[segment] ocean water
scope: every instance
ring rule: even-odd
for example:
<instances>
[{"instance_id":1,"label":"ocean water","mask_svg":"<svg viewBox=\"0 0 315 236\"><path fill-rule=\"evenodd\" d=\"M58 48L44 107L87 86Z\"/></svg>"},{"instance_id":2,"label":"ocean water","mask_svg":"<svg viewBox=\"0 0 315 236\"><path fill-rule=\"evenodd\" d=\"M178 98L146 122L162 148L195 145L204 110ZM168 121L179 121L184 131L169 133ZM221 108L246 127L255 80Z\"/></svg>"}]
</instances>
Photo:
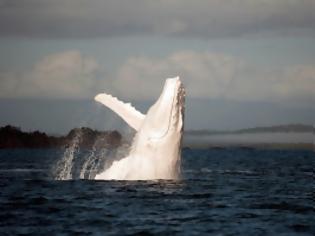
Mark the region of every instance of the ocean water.
<instances>
[{"instance_id":1,"label":"ocean water","mask_svg":"<svg viewBox=\"0 0 315 236\"><path fill-rule=\"evenodd\" d=\"M65 181L55 180L52 171L57 159L61 158L63 151L57 150L0 150L0 235L315 235L315 192L314 181L315 153L310 151L260 150L240 148L231 149L184 149L182 153L181 180L131 181L101 181L73 179Z\"/></svg>"}]
</instances>

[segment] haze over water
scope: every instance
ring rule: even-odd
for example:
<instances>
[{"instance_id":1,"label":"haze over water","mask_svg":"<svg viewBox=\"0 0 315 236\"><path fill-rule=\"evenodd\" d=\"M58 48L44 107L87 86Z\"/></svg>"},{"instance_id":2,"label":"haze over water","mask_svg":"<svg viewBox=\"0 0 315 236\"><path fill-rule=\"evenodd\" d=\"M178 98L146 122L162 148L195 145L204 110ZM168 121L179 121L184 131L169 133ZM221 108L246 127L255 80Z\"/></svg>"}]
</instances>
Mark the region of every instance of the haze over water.
<instances>
[{"instance_id":1,"label":"haze over water","mask_svg":"<svg viewBox=\"0 0 315 236\"><path fill-rule=\"evenodd\" d=\"M314 141L314 135L312 132L296 133L292 132L288 133L288 132L284 133L278 132L268 133L255 133L233 134L223 134L201 135L192 135L188 134L184 136L184 145L189 145L207 146L222 145L220 146L239 145L243 145L276 144L312 144Z\"/></svg>"}]
</instances>

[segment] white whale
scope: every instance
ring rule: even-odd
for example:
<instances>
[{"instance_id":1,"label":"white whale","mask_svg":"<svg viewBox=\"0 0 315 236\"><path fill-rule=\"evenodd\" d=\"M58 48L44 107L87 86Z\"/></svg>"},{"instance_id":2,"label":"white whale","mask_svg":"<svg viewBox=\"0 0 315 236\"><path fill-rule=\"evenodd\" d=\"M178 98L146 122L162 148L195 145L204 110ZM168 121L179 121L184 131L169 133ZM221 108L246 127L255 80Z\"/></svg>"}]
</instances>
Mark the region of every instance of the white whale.
<instances>
[{"instance_id":1,"label":"white whale","mask_svg":"<svg viewBox=\"0 0 315 236\"><path fill-rule=\"evenodd\" d=\"M103 172L96 175L95 179L104 180L142 180L165 179L178 179L180 171L180 156L182 136L184 127L184 113L185 91L179 77L166 79L162 93L154 105L150 107L146 115L138 111L128 103L123 103L116 98L104 93L96 95L95 100L103 104L115 112L121 117L133 128L137 131L130 150L129 155L118 161L114 161L110 167Z\"/></svg>"}]
</instances>

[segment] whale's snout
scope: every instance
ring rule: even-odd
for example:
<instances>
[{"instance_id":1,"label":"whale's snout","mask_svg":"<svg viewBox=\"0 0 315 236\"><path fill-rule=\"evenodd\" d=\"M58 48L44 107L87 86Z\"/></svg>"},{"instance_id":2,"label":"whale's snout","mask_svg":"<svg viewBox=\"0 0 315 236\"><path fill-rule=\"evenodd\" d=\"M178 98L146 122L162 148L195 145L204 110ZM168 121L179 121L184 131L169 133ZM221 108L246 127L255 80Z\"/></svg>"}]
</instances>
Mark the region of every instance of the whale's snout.
<instances>
[{"instance_id":1,"label":"whale's snout","mask_svg":"<svg viewBox=\"0 0 315 236\"><path fill-rule=\"evenodd\" d=\"M183 123L184 114L184 100L185 94L183 85L178 77L166 79L162 93L159 98L154 105L150 109L147 115L151 117L150 119L151 121L149 125L150 127L150 138L160 138L164 137L170 132L181 132Z\"/></svg>"}]
</instances>

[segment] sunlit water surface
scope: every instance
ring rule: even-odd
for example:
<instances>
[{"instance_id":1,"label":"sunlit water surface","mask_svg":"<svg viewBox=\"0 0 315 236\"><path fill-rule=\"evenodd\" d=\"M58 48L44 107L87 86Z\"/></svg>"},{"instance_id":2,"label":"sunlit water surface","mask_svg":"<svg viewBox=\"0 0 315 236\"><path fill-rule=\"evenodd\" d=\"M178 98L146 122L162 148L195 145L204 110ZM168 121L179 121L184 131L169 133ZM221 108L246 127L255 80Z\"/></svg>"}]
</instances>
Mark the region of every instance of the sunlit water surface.
<instances>
[{"instance_id":1,"label":"sunlit water surface","mask_svg":"<svg viewBox=\"0 0 315 236\"><path fill-rule=\"evenodd\" d=\"M54 180L51 169L64 152L57 150L0 150L0 235L54 235L58 234L99 235L132 235L139 234L156 235L198 235L202 234L215 235L315 235L314 182L314 153L310 151L294 151L239 149L211 149L207 150L185 149L182 154L182 178L177 181L116 181L72 180L64 181Z\"/></svg>"}]
</instances>

